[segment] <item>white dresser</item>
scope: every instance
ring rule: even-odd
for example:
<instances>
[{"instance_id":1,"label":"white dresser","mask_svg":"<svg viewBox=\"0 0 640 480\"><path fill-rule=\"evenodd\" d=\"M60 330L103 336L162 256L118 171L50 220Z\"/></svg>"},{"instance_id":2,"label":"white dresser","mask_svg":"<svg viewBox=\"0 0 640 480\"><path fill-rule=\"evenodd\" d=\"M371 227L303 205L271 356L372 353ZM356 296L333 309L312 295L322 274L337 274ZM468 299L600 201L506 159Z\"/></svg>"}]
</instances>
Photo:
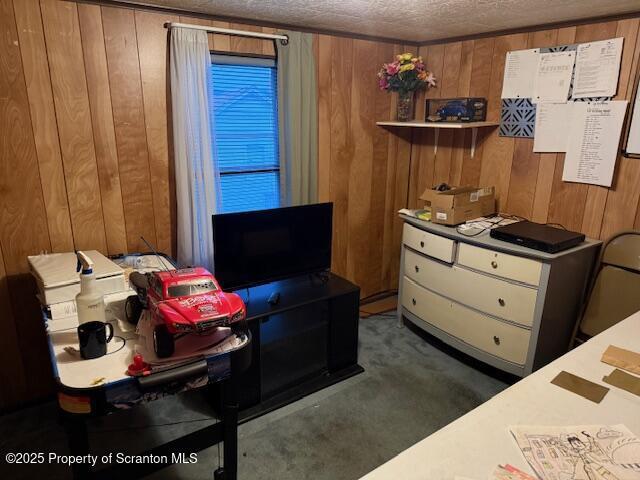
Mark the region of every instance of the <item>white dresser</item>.
<instances>
[{"instance_id":1,"label":"white dresser","mask_svg":"<svg viewBox=\"0 0 640 480\"><path fill-rule=\"evenodd\" d=\"M404 222L400 271L398 315L452 346L482 361L513 374L524 376L543 366L567 351L573 328L578 317L590 274L598 254L601 241L588 240L577 247L555 254L550 254L490 238L488 232L472 237L460 234L454 228L436 224L401 215Z\"/></svg>"}]
</instances>

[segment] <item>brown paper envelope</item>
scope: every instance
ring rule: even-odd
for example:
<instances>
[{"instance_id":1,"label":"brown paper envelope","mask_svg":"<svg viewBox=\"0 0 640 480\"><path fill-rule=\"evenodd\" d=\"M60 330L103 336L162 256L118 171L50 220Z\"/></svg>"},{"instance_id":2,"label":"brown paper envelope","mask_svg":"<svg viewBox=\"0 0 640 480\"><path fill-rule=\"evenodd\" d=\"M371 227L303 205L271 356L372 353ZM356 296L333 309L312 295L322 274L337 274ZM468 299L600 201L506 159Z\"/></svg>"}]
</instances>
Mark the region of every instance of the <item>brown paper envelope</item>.
<instances>
[{"instance_id":1,"label":"brown paper envelope","mask_svg":"<svg viewBox=\"0 0 640 480\"><path fill-rule=\"evenodd\" d=\"M603 353L601 361L603 362L640 375L640 353L635 352L611 345Z\"/></svg>"},{"instance_id":2,"label":"brown paper envelope","mask_svg":"<svg viewBox=\"0 0 640 480\"><path fill-rule=\"evenodd\" d=\"M620 388L636 395L640 396L640 378L625 372L619 369L615 369L607 376L602 377L604 382Z\"/></svg>"},{"instance_id":3,"label":"brown paper envelope","mask_svg":"<svg viewBox=\"0 0 640 480\"><path fill-rule=\"evenodd\" d=\"M551 383L581 396L596 403L600 403L609 390L609 388L600 385L562 370L551 382Z\"/></svg>"}]
</instances>

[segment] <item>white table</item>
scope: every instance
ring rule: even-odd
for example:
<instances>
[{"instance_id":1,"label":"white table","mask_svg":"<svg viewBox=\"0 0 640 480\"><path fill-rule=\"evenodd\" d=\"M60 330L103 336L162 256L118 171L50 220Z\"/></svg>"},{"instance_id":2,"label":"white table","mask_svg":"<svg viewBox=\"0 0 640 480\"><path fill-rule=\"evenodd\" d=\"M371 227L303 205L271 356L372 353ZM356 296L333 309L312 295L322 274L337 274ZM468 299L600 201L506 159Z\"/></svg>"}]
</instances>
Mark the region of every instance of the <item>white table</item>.
<instances>
[{"instance_id":1,"label":"white table","mask_svg":"<svg viewBox=\"0 0 640 480\"><path fill-rule=\"evenodd\" d=\"M640 311L500 393L490 400L411 447L365 476L366 480L398 479L409 480L451 480L457 475L484 480L498 464L509 463L529 473L534 474L517 447L508 430L509 425L547 425L551 426L601 424L625 424L635 435L640 435L640 397L601 382L603 377L615 368L600 361L603 352L610 344L635 351L640 351ZM599 405L550 383L562 369L611 389Z\"/></svg>"}]
</instances>

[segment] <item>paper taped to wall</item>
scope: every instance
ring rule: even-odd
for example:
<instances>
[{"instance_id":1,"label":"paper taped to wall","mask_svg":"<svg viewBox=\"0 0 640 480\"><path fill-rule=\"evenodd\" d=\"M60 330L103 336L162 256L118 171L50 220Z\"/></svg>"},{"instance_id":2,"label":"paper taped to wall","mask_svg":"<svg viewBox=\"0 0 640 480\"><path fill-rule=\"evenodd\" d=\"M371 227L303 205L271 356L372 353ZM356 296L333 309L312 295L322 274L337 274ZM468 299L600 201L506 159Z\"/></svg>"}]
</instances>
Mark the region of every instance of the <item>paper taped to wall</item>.
<instances>
[{"instance_id":1,"label":"paper taped to wall","mask_svg":"<svg viewBox=\"0 0 640 480\"><path fill-rule=\"evenodd\" d=\"M631 117L627 140L626 150L627 154L640 155L640 91L640 85L636 85L636 89L635 100L633 106L633 112Z\"/></svg>"},{"instance_id":2,"label":"paper taped to wall","mask_svg":"<svg viewBox=\"0 0 640 480\"><path fill-rule=\"evenodd\" d=\"M575 55L575 51L564 51L562 52L556 52L540 53L534 83L532 101L536 103L545 102L566 102L568 99L572 75L574 67Z\"/></svg>"},{"instance_id":3,"label":"paper taped to wall","mask_svg":"<svg viewBox=\"0 0 640 480\"><path fill-rule=\"evenodd\" d=\"M624 37L580 44L577 50L572 98L609 97L616 95Z\"/></svg>"},{"instance_id":4,"label":"paper taped to wall","mask_svg":"<svg viewBox=\"0 0 640 480\"><path fill-rule=\"evenodd\" d=\"M618 148L628 101L612 101L599 103L583 102L576 102L573 107L562 180L564 181L585 183L611 187L615 165L618 155Z\"/></svg>"},{"instance_id":5,"label":"paper taped to wall","mask_svg":"<svg viewBox=\"0 0 640 480\"><path fill-rule=\"evenodd\" d=\"M574 101L567 103L538 103L537 109L533 152L566 152L567 144L567 127L572 120Z\"/></svg>"},{"instance_id":6,"label":"paper taped to wall","mask_svg":"<svg viewBox=\"0 0 640 480\"><path fill-rule=\"evenodd\" d=\"M533 94L533 84L538 64L539 49L531 49L527 50L509 51L506 55L502 93L501 98L530 98Z\"/></svg>"}]
</instances>

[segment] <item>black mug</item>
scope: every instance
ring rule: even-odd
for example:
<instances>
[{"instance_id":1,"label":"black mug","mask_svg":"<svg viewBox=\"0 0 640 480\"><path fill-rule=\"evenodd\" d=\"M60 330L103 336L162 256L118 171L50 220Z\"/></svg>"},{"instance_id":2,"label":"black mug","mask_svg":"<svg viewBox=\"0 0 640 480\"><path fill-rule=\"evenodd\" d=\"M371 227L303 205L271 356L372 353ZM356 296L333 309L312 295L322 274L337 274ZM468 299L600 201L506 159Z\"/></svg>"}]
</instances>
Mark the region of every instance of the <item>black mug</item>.
<instances>
[{"instance_id":1,"label":"black mug","mask_svg":"<svg viewBox=\"0 0 640 480\"><path fill-rule=\"evenodd\" d=\"M78 325L77 332L79 340L81 357L84 359L91 359L98 358L105 355L107 351L107 343L113 338L114 332L112 324L98 321L92 321ZM109 332L107 336L107 329Z\"/></svg>"}]
</instances>

